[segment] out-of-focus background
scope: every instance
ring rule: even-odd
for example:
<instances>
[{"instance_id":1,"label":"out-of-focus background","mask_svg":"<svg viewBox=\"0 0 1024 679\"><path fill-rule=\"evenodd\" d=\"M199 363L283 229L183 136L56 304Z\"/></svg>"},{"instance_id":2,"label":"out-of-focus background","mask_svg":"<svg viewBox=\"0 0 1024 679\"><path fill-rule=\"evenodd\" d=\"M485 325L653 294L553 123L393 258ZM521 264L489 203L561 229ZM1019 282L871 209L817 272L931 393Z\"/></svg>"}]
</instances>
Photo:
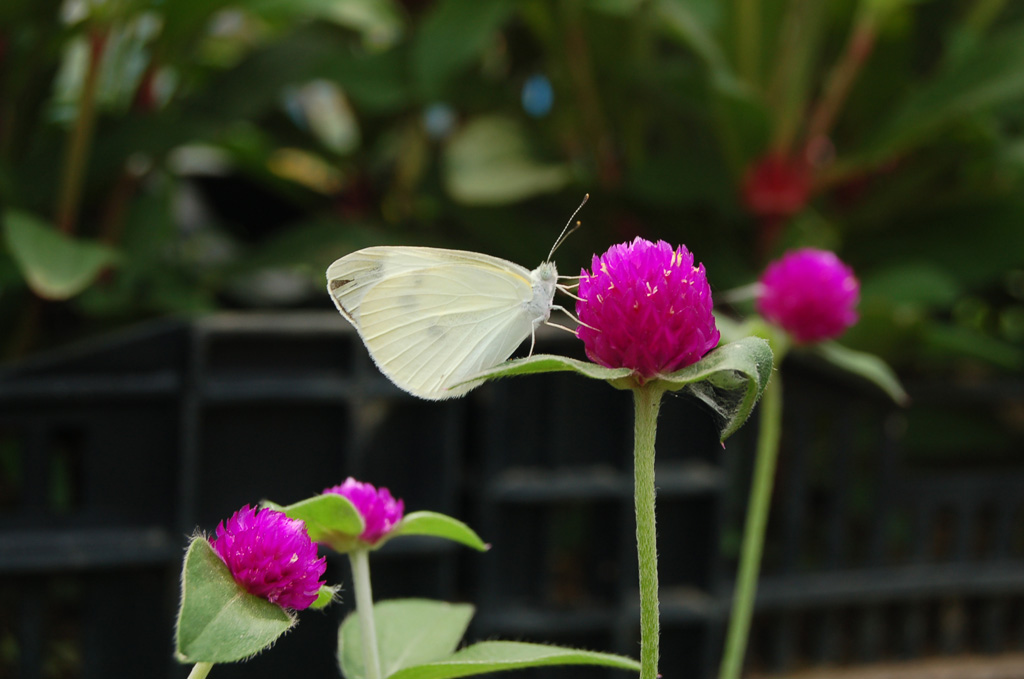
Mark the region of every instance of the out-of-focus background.
<instances>
[{"instance_id":1,"label":"out-of-focus background","mask_svg":"<svg viewBox=\"0 0 1024 679\"><path fill-rule=\"evenodd\" d=\"M793 361L787 436L750 671L770 674L811 667L957 657L968 669L1017 662L1024 642L1024 32L1024 5L1000 0L64 0L4 0L0 5L0 346L6 361L0 375L0 675L91 677L133 649L140 670L172 674L168 635L181 537L263 497L292 502L354 473L406 496L408 507L452 512L493 532L483 537L529 558L486 567L428 544L387 558L428 579L421 558L436 559L437 579L419 588L398 565L394 593L476 599L480 634L548 638L633 654L628 499L628 405L573 382L495 385L458 404L420 404L404 398L378 376L324 293L323 271L334 258L369 244L463 247L536 267L585 193L582 227L556 254L562 273L573 274L611 244L639 236L686 244L705 265L716 294L753 282L767 262L791 247L811 245L837 251L862 279L861 321L841 342L880 355L905 378L915 403L898 413L863 385L843 381L812 363ZM666 676L712 676L731 585L753 425L722 454L707 431L682 430L665 444L663 578L675 588L666 604ZM138 612L138 643L105 646L104 626L125 617L124 604ZM437 466L392 438L412 422L428 435ZM302 626L250 671L299 651ZM282 474L274 465L304 453L311 471ZM322 619L318 638L329 649L334 620ZM579 352L570 339L551 340L552 351ZM679 403L681 421L703 414ZM539 429L501 424L506 416Z\"/></svg>"}]
</instances>

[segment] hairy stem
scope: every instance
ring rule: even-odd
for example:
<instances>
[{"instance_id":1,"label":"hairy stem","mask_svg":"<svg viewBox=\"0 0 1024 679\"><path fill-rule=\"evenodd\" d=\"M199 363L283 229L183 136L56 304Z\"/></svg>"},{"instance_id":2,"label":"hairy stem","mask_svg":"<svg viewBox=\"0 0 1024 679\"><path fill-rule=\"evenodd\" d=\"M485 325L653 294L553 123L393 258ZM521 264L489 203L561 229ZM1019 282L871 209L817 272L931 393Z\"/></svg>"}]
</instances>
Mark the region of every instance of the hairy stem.
<instances>
[{"instance_id":1,"label":"hairy stem","mask_svg":"<svg viewBox=\"0 0 1024 679\"><path fill-rule=\"evenodd\" d=\"M641 679L654 679L658 678L659 640L659 612L656 526L655 449L657 418L664 389L655 381L633 389L635 409L634 432L635 436L634 467L636 527L639 573L639 586L641 614Z\"/></svg>"},{"instance_id":2,"label":"hairy stem","mask_svg":"<svg viewBox=\"0 0 1024 679\"><path fill-rule=\"evenodd\" d=\"M782 384L777 372L766 387L760 403L759 431L754 472L741 551L739 568L724 652L718 679L738 679L742 670L757 590L757 586L776 468L781 430L782 400Z\"/></svg>"}]
</instances>

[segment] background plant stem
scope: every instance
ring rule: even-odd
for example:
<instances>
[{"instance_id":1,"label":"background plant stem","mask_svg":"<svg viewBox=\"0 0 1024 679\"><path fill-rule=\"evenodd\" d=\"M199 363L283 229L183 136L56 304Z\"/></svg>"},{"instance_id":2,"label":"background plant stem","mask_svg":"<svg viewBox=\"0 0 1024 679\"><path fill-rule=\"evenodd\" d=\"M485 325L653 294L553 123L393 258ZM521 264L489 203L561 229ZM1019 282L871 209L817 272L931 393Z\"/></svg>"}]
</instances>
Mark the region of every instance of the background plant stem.
<instances>
[{"instance_id":1,"label":"background plant stem","mask_svg":"<svg viewBox=\"0 0 1024 679\"><path fill-rule=\"evenodd\" d=\"M373 608L373 601L369 567L368 550L358 549L349 553L357 609L360 625L366 679L381 679L381 672Z\"/></svg>"},{"instance_id":2,"label":"background plant stem","mask_svg":"<svg viewBox=\"0 0 1024 679\"><path fill-rule=\"evenodd\" d=\"M63 167L56 211L56 224L59 231L69 234L74 232L85 178L85 171L95 125L95 108L101 61L106 41L106 32L96 31L89 36L89 52L86 75L82 87L75 124L71 131Z\"/></svg>"},{"instance_id":3,"label":"background plant stem","mask_svg":"<svg viewBox=\"0 0 1024 679\"><path fill-rule=\"evenodd\" d=\"M735 30L736 68L741 78L758 90L760 82L759 70L761 26L760 0L735 0L733 7L735 12L734 21Z\"/></svg>"},{"instance_id":4,"label":"background plant stem","mask_svg":"<svg viewBox=\"0 0 1024 679\"><path fill-rule=\"evenodd\" d=\"M633 389L635 409L634 434L635 439L634 466L636 529L638 555L641 626L641 679L656 679L659 655L659 613L656 526L655 449L657 418L664 389L656 382L649 382L644 386Z\"/></svg>"},{"instance_id":5,"label":"background plant stem","mask_svg":"<svg viewBox=\"0 0 1024 679\"><path fill-rule=\"evenodd\" d=\"M764 392L760 405L758 439L754 472L741 551L739 567L726 643L718 679L738 679L742 670L753 612L776 468L781 430L782 400L782 383L776 371Z\"/></svg>"}]
</instances>

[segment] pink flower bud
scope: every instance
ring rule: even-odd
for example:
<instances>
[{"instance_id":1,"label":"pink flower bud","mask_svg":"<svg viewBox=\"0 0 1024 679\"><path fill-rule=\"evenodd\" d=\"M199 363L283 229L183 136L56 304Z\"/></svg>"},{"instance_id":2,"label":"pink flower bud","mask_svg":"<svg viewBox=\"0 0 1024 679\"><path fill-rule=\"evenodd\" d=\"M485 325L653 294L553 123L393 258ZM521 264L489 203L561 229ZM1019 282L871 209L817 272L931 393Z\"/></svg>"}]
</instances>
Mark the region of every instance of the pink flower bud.
<instances>
[{"instance_id":1,"label":"pink flower bud","mask_svg":"<svg viewBox=\"0 0 1024 679\"><path fill-rule=\"evenodd\" d=\"M209 539L214 550L225 562L236 581L248 592L285 608L299 610L307 608L315 601L323 583L320 579L326 570L326 558L317 558L317 545L310 540L303 521L289 518L283 513L269 509L255 510L246 505L216 527L216 536Z\"/></svg>"},{"instance_id":2,"label":"pink flower bud","mask_svg":"<svg viewBox=\"0 0 1024 679\"><path fill-rule=\"evenodd\" d=\"M386 488L376 489L372 484L360 482L349 476L343 484L325 489L323 493L333 493L345 497L356 507L363 519L365 527L359 539L373 545L394 528L402 519L404 511L404 504L402 500L396 500Z\"/></svg>"},{"instance_id":3,"label":"pink flower bud","mask_svg":"<svg viewBox=\"0 0 1024 679\"><path fill-rule=\"evenodd\" d=\"M757 301L757 310L766 319L784 329L800 343L815 342L838 337L859 319L855 309L859 299L859 283L851 268L846 265L832 252L810 248L805 248L788 253L768 266L760 280L761 289Z\"/></svg>"}]
</instances>

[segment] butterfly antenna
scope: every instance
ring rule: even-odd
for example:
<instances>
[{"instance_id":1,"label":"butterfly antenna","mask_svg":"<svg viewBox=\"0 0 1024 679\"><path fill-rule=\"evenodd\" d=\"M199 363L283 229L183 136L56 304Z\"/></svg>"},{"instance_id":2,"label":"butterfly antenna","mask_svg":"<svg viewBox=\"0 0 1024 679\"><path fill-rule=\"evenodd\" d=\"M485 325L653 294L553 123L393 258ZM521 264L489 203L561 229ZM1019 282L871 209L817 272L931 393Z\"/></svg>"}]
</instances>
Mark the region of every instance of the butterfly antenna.
<instances>
[{"instance_id":1,"label":"butterfly antenna","mask_svg":"<svg viewBox=\"0 0 1024 679\"><path fill-rule=\"evenodd\" d=\"M576 221L574 225L573 221L580 210L586 203L589 198L589 193L587 193L580 204L572 214L565 227L553 246L546 261L550 262L557 248L576 230L581 227L581 222Z\"/></svg>"}]
</instances>

